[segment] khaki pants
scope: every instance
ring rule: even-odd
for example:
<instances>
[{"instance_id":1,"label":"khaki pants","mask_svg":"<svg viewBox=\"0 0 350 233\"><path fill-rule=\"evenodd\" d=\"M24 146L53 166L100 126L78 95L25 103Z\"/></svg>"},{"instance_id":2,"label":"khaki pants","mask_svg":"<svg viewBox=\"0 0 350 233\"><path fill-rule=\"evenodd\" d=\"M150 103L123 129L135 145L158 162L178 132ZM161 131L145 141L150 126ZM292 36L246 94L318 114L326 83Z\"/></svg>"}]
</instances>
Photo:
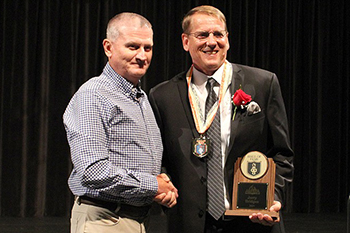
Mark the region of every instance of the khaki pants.
<instances>
[{"instance_id":1,"label":"khaki pants","mask_svg":"<svg viewBox=\"0 0 350 233\"><path fill-rule=\"evenodd\" d=\"M113 212L107 209L82 203L78 203L76 199L73 205L71 219L71 233L129 233L146 233L144 223L140 223L135 220L118 216L118 213Z\"/></svg>"}]
</instances>

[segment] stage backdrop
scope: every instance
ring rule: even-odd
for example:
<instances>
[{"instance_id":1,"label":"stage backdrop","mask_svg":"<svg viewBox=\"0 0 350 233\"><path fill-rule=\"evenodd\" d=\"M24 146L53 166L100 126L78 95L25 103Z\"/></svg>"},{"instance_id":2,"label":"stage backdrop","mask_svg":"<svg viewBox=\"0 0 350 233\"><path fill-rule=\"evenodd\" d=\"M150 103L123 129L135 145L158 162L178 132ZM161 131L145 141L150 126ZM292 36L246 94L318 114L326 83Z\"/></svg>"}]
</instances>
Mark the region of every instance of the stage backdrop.
<instances>
[{"instance_id":1,"label":"stage backdrop","mask_svg":"<svg viewBox=\"0 0 350 233\"><path fill-rule=\"evenodd\" d=\"M296 212L345 212L350 186L349 156L350 130L349 122L350 58L350 3L346 0L218 0L214 1L166 0L151 1L139 0L112 0L106 1L84 0L2 0L0 4L1 36L0 45L1 82L0 103L0 210L1 216L68 216L73 197L67 186L67 179L71 170L70 156L61 116L72 95L83 82L94 76L99 75L106 62L102 46L107 21L116 14L124 11L139 12L151 21L154 31L154 54L150 70L142 80L142 87L146 92L155 85L188 68L191 64L189 57L183 50L181 43L181 19L188 10L198 5L209 4L218 7L226 15L230 40L229 61L262 68L275 72L279 78L289 118L291 140L295 153L295 180L288 192L285 211Z\"/></svg>"}]
</instances>

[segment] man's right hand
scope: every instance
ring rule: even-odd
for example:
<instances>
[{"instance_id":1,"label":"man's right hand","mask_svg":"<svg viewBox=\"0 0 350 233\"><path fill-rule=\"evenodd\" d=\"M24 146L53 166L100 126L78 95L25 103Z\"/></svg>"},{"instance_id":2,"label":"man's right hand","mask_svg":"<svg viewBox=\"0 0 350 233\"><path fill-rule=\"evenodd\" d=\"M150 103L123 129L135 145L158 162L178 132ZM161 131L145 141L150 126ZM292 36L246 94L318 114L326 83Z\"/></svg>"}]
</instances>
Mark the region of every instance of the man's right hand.
<instances>
[{"instance_id":1,"label":"man's right hand","mask_svg":"<svg viewBox=\"0 0 350 233\"><path fill-rule=\"evenodd\" d=\"M157 176L158 186L158 191L154 199L156 202L169 208L170 208L176 205L178 196L178 191L174 186L167 175L163 173Z\"/></svg>"}]
</instances>

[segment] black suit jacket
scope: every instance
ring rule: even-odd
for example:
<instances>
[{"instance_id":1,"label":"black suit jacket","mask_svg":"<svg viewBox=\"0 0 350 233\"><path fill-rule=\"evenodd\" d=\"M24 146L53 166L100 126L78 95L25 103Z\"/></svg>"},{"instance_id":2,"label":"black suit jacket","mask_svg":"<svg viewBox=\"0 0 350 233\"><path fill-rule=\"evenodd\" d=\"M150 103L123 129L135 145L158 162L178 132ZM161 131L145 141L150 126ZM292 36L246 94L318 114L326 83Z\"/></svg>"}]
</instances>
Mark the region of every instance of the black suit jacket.
<instances>
[{"instance_id":1,"label":"black suit jacket","mask_svg":"<svg viewBox=\"0 0 350 233\"><path fill-rule=\"evenodd\" d=\"M188 89L185 76L187 72L183 72L168 81L162 83L151 89L149 96L151 104L161 131L164 147L163 166L171 178L173 183L179 190L178 204L173 208L167 210L169 226L169 232L180 233L187 232L191 233L204 232L204 227L206 212L206 164L204 159L199 159L192 154L191 145L192 139L199 136L195 126L190 107L188 96ZM293 175L293 167L292 163L293 155L289 140L287 118L278 80L275 74L264 70L246 66L232 64L233 70L231 89L231 96L241 86L244 92L252 96L252 100L258 103L262 111L256 114L248 116L246 112L238 110L234 120L231 124L231 135L227 159L225 165L225 183L229 198L232 197L233 175L233 167L237 157L242 157L250 151L259 151L274 159L276 166L276 178L275 199L283 203L284 193L286 182L291 182ZM249 232L260 231L270 232L270 228L259 229L260 224L254 224L246 217L238 220L242 226L241 232L249 226L254 228ZM273 232L283 232L278 223L274 228Z\"/></svg>"}]
</instances>

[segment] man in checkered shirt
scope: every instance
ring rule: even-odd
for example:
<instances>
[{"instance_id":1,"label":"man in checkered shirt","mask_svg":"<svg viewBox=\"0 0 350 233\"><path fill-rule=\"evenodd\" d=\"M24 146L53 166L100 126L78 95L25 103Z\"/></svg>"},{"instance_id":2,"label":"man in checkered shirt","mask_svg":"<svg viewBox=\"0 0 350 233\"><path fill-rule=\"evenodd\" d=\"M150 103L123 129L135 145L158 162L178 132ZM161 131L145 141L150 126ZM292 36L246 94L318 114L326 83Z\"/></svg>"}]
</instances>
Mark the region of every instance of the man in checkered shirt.
<instances>
[{"instance_id":1,"label":"man in checkered shirt","mask_svg":"<svg viewBox=\"0 0 350 233\"><path fill-rule=\"evenodd\" d=\"M145 232L144 221L148 215L151 203L155 201L170 208L176 204L177 190L165 174L160 174L161 160L163 148L159 130L145 92L139 88L139 81L146 72L151 62L153 43L153 31L150 22L140 15L133 13L121 13L112 18L109 22L107 28L107 37L103 42L104 51L108 58L108 62L100 76L92 78L82 85L72 98L64 114L63 119L71 152L73 167L68 183L72 192L76 197L72 210L71 223L71 232Z\"/></svg>"}]
</instances>

